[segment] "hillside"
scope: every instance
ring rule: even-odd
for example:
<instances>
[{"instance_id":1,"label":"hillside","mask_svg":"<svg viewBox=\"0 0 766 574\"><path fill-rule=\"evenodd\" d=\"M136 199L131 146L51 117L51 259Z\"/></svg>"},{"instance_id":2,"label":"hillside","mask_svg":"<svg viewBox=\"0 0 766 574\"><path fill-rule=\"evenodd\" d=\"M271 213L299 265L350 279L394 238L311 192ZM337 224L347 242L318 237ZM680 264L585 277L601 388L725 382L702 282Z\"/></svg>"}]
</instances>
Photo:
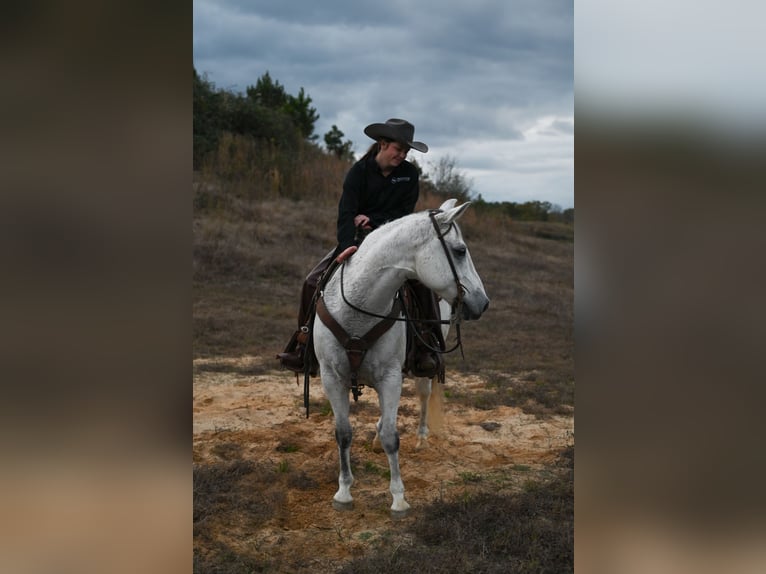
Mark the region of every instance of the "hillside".
<instances>
[{"instance_id":1,"label":"hillside","mask_svg":"<svg viewBox=\"0 0 766 574\"><path fill-rule=\"evenodd\" d=\"M312 381L310 418L305 419L301 389L292 373L280 370L274 356L281 350L295 326L299 290L306 272L334 245L336 206L333 198L257 200L219 184L195 180L193 307L195 572L376 572L384 570L438 572L505 571L512 565L517 572L572 571L574 403L573 326L573 227L562 223L515 222L506 217L470 209L459 223L492 304L481 320L463 324L464 359L456 352L448 357L442 421L433 424L428 449L415 450L418 403L409 379L405 381L399 418L402 474L413 511L404 519L393 522L389 514L385 456L372 451L369 442L378 411L374 391L367 392L352 407L355 510L339 513L329 503L337 483L337 451L332 433L332 414L318 380ZM441 199L426 192L416 209L439 206Z\"/></svg>"},{"instance_id":2,"label":"hillside","mask_svg":"<svg viewBox=\"0 0 766 574\"><path fill-rule=\"evenodd\" d=\"M264 368L274 366L267 358L281 350L295 326L299 291L306 273L334 245L336 206L328 202L296 201L276 198L259 202L223 195L210 184L197 183L194 223L194 356L199 358L234 357L246 354L264 357ZM448 368L463 372L480 372L493 381L501 403L517 403L521 395L532 400L528 408L555 408L560 404L573 405L573 280L574 234L572 225L537 222L514 222L505 217L478 214L470 209L461 220L461 228L492 304L483 320L463 325L465 358L449 355ZM416 210L439 206L440 198L429 195L421 198ZM510 390L504 383L510 374L523 379L530 384Z\"/></svg>"}]
</instances>

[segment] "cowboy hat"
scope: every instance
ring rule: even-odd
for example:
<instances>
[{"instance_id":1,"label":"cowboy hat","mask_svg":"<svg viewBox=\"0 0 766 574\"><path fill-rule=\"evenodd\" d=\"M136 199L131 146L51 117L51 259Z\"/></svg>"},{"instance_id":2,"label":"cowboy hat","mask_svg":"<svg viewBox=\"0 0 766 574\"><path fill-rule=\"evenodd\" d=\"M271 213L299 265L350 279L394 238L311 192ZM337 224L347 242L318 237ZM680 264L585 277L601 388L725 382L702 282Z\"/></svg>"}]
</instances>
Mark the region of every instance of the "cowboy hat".
<instances>
[{"instance_id":1,"label":"cowboy hat","mask_svg":"<svg viewBox=\"0 0 766 574\"><path fill-rule=\"evenodd\" d=\"M376 140L384 138L403 143L416 150L425 153L428 151L428 146L422 142L413 141L414 135L414 126L406 120L394 118L390 118L384 123L375 123L368 125L363 132L371 138Z\"/></svg>"}]
</instances>

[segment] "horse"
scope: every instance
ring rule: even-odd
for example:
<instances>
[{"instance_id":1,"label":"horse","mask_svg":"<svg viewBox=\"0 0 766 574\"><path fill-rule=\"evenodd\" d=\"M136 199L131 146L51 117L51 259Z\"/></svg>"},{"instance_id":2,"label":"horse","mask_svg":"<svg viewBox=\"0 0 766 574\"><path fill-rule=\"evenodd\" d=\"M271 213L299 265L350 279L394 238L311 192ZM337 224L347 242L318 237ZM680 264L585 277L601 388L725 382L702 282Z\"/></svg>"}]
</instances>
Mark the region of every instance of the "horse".
<instances>
[{"instance_id":1,"label":"horse","mask_svg":"<svg viewBox=\"0 0 766 574\"><path fill-rule=\"evenodd\" d=\"M376 390L381 415L376 424L377 436L388 460L390 471L389 491L394 499L390 508L393 515L405 514L411 505L405 500L398 459L399 441L397 421L406 349L406 323L402 321L396 294L406 280L417 279L451 305L453 322L479 319L489 305L489 300L456 222L469 206L470 201L456 207L456 200L450 198L437 210L417 212L389 222L371 232L353 255L330 277L319 295L318 306L324 306L324 313L317 312L313 326L312 337L323 388L332 408L335 420L335 434L339 455L339 487L333 498L334 509L347 510L354 506L350 490L354 480L350 462L352 429L349 418L350 389L357 398L359 380ZM354 357L348 343L358 342L371 330L379 331L376 340ZM430 382L417 384L422 398L430 386ZM418 432L426 434L425 421L421 420ZM388 323L386 330L379 327L384 321Z\"/></svg>"}]
</instances>

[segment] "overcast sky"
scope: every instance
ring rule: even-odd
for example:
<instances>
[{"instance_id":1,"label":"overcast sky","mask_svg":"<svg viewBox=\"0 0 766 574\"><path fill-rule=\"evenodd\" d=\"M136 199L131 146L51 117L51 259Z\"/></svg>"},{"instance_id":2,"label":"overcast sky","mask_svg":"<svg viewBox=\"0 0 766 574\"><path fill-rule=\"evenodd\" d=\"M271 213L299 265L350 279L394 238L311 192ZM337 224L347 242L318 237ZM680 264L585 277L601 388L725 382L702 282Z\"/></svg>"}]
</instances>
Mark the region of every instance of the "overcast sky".
<instances>
[{"instance_id":1,"label":"overcast sky","mask_svg":"<svg viewBox=\"0 0 766 574\"><path fill-rule=\"evenodd\" d=\"M615 111L624 116L659 114L665 117L686 116L719 132L739 133L763 129L766 118L766 76L763 72L766 5L760 0L628 0L577 0L575 24L578 109L585 102L600 113Z\"/></svg>"},{"instance_id":2,"label":"overcast sky","mask_svg":"<svg viewBox=\"0 0 766 574\"><path fill-rule=\"evenodd\" d=\"M362 131L366 125L393 117L405 118L416 126L415 139L429 144L429 153L410 152L428 173L440 158L451 156L472 185L472 190L488 201L548 201L563 208L574 207L573 0L390 0L373 2L361 0L194 0L193 56L195 69L222 90L243 91L267 71L294 96L303 86L320 116L314 129L321 142L334 123L353 142L357 158L372 141Z\"/></svg>"}]
</instances>

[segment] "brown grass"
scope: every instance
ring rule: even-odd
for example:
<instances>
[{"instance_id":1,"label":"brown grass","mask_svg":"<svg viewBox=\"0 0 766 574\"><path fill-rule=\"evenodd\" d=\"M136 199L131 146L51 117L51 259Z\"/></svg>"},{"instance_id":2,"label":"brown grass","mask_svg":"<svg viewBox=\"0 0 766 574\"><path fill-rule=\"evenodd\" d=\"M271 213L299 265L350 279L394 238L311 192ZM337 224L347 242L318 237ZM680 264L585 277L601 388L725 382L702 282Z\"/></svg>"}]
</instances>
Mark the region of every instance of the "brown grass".
<instances>
[{"instance_id":1,"label":"brown grass","mask_svg":"<svg viewBox=\"0 0 766 574\"><path fill-rule=\"evenodd\" d=\"M343 175L334 174L309 194L277 194L273 180L245 178L215 179L197 175L194 185L193 258L193 357L209 359L194 369L225 372L245 368L257 376L284 346L296 325L298 297L304 276L334 244L338 196ZM492 303L480 321L463 323L464 360L457 351L448 357L445 395L448 402L487 410L508 404L540 416L573 412L574 398L573 331L573 227L562 224L512 221L505 217L469 210L459 223ZM436 501L401 535L375 541L375 550L345 565L342 572L573 572L573 451L568 449L543 482L529 482L522 488L504 488L513 478L496 473L464 475L465 489L463 498ZM239 443L221 432L214 451L218 463L194 463L194 572L205 573L316 571L311 563L275 564L257 547L246 552L225 540L250 540L248 533L267 523L279 523L286 493L315 489L317 480L290 466L289 457L301 445L287 436L275 447L273 465L248 461ZM460 393L449 385L450 371L477 374L486 382L481 391ZM310 409L320 416L332 416L328 401L312 396ZM424 192L416 210L440 206L441 198ZM357 472L385 481L386 468L363 466ZM237 368L225 359L244 355L264 358ZM228 539L216 536L216 532L228 532ZM331 473L324 482L331 483L337 478Z\"/></svg>"},{"instance_id":2,"label":"brown grass","mask_svg":"<svg viewBox=\"0 0 766 574\"><path fill-rule=\"evenodd\" d=\"M573 482L574 455L571 448L561 453L559 466L545 482L526 482L521 492L497 492L491 488L469 491L460 499L452 501L437 501L429 506L421 517L408 529L413 541L409 545L384 546L369 555L347 564L340 572L344 574L376 574L380 572L417 572L428 574L516 573L520 574L549 572L554 573L573 572L574 509ZM481 474L465 478L467 482L475 483L483 480Z\"/></svg>"},{"instance_id":3,"label":"brown grass","mask_svg":"<svg viewBox=\"0 0 766 574\"><path fill-rule=\"evenodd\" d=\"M236 356L246 354L269 356L280 352L296 325L298 297L303 278L325 253L334 247L336 206L329 201L296 201L288 199L270 199L258 202L233 196L224 184L197 184L197 196L204 187L210 206L195 209L194 230L194 357ZM482 400L486 406L502 403L520 406L529 412L561 412L561 405L574 405L573 320L573 241L540 237L540 231L560 237L573 237L572 227L563 224L519 223L489 215L483 217L469 210L460 223L476 266L491 300L490 308L480 321L463 324L464 360L457 351L447 358L448 370L479 373L496 383ZM417 209L438 205L441 199L424 193Z\"/></svg>"}]
</instances>

